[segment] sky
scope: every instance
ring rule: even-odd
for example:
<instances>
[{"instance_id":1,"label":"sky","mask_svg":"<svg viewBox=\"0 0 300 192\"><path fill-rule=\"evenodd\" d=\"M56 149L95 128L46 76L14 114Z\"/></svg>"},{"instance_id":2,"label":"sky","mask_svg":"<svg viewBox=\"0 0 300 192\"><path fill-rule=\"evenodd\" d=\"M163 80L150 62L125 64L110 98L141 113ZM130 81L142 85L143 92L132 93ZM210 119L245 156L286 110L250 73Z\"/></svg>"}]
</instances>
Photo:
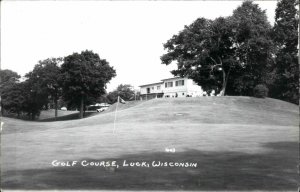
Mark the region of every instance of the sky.
<instances>
[{"instance_id":1,"label":"sky","mask_svg":"<svg viewBox=\"0 0 300 192\"><path fill-rule=\"evenodd\" d=\"M79 53L84 50L91 50L99 55L101 59L106 59L116 71L117 75L107 86L107 92L114 90L119 84L132 84L137 90L139 85L158 82L162 79L172 77L170 70L175 69L176 65L167 66L162 64L160 58L166 51L163 46L172 36L200 17L212 19L222 16L231 16L234 9L241 5L242 1L1 1L1 69L10 69L23 76L31 70L38 61L53 57L64 57L75 52ZM275 11L277 1L254 1L267 13L268 19L273 26Z\"/></svg>"}]
</instances>

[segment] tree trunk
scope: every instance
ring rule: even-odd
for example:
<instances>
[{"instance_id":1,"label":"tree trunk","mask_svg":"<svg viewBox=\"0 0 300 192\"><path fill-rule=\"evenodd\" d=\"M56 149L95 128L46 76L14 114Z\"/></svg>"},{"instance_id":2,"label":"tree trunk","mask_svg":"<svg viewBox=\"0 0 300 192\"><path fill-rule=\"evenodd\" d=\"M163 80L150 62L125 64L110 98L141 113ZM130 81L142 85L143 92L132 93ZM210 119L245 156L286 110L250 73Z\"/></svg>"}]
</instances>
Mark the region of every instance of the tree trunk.
<instances>
[{"instance_id":1,"label":"tree trunk","mask_svg":"<svg viewBox=\"0 0 300 192\"><path fill-rule=\"evenodd\" d=\"M83 107L84 109L83 105L84 107L83 95L81 95L81 99L80 108L80 113L79 118L82 119L83 117Z\"/></svg>"},{"instance_id":2,"label":"tree trunk","mask_svg":"<svg viewBox=\"0 0 300 192\"><path fill-rule=\"evenodd\" d=\"M226 74L223 68L222 67L223 78L223 82L221 91L219 95L222 96L226 95L225 94L227 83L227 79L229 78L226 78Z\"/></svg>"},{"instance_id":3,"label":"tree trunk","mask_svg":"<svg viewBox=\"0 0 300 192\"><path fill-rule=\"evenodd\" d=\"M58 112L58 104L57 97L54 98L54 103L55 107L54 105L55 109L55 122L57 120Z\"/></svg>"},{"instance_id":4,"label":"tree trunk","mask_svg":"<svg viewBox=\"0 0 300 192\"><path fill-rule=\"evenodd\" d=\"M5 115L4 114L4 112L3 105L1 99L1 95L0 97L0 100L1 104L0 108L1 112L1 116Z\"/></svg>"},{"instance_id":5,"label":"tree trunk","mask_svg":"<svg viewBox=\"0 0 300 192\"><path fill-rule=\"evenodd\" d=\"M86 111L86 105L84 103L83 112L83 117L85 117Z\"/></svg>"}]
</instances>

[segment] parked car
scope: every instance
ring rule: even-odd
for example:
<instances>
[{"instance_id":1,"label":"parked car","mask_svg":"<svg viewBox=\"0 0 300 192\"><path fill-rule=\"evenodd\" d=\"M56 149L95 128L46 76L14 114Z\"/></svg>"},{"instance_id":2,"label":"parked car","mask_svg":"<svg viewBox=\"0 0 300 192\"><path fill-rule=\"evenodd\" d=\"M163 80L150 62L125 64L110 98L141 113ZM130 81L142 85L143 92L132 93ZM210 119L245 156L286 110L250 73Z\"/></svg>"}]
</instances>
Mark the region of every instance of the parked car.
<instances>
[{"instance_id":1,"label":"parked car","mask_svg":"<svg viewBox=\"0 0 300 192\"><path fill-rule=\"evenodd\" d=\"M106 110L107 110L108 107L103 107L98 109L97 108L97 112L102 112Z\"/></svg>"},{"instance_id":2,"label":"parked car","mask_svg":"<svg viewBox=\"0 0 300 192\"><path fill-rule=\"evenodd\" d=\"M62 107L61 110L66 111L67 111L67 108L66 107Z\"/></svg>"}]
</instances>

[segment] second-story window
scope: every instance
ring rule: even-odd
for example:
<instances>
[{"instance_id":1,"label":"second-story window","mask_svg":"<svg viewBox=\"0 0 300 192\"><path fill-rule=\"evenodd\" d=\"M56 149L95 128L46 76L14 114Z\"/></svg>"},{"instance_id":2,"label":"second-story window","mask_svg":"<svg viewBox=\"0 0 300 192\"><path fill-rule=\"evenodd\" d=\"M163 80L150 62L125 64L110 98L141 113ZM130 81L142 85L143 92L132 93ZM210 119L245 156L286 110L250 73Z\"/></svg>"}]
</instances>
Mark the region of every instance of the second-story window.
<instances>
[{"instance_id":1,"label":"second-story window","mask_svg":"<svg viewBox=\"0 0 300 192\"><path fill-rule=\"evenodd\" d=\"M167 82L167 87L173 87L173 82Z\"/></svg>"},{"instance_id":2,"label":"second-story window","mask_svg":"<svg viewBox=\"0 0 300 192\"><path fill-rule=\"evenodd\" d=\"M179 80L175 82L175 85L178 86L184 86L184 80Z\"/></svg>"},{"instance_id":3,"label":"second-story window","mask_svg":"<svg viewBox=\"0 0 300 192\"><path fill-rule=\"evenodd\" d=\"M157 90L160 90L161 86L159 86L161 85L157 86Z\"/></svg>"},{"instance_id":4,"label":"second-story window","mask_svg":"<svg viewBox=\"0 0 300 192\"><path fill-rule=\"evenodd\" d=\"M165 88L172 87L173 87L173 82L166 82L165 84Z\"/></svg>"}]
</instances>

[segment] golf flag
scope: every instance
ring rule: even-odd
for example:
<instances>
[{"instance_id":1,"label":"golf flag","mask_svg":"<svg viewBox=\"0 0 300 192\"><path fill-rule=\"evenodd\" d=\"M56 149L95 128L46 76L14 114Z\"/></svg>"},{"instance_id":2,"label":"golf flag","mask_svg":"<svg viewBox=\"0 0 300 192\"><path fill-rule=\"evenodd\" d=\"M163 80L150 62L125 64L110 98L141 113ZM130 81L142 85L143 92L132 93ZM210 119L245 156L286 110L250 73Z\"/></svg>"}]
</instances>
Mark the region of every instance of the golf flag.
<instances>
[{"instance_id":1,"label":"golf flag","mask_svg":"<svg viewBox=\"0 0 300 192\"><path fill-rule=\"evenodd\" d=\"M125 104L127 103L119 96L118 98L120 103Z\"/></svg>"},{"instance_id":2,"label":"golf flag","mask_svg":"<svg viewBox=\"0 0 300 192\"><path fill-rule=\"evenodd\" d=\"M116 126L117 114L118 104L119 102L123 104L127 103L119 96L118 95L117 101L115 113L114 120L114 124L113 133L115 133Z\"/></svg>"}]
</instances>

